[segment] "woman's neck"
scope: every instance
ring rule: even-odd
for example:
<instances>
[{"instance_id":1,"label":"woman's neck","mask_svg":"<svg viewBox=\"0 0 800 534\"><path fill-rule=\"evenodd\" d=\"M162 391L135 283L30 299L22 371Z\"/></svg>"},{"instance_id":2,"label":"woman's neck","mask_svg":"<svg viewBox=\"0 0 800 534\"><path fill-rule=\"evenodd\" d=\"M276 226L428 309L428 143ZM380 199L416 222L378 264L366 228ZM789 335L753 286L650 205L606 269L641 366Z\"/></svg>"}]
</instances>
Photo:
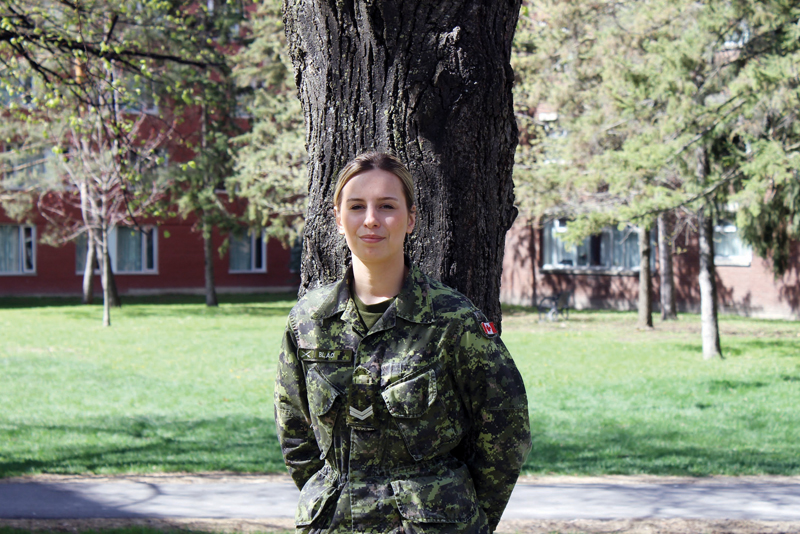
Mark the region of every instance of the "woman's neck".
<instances>
[{"instance_id":1,"label":"woman's neck","mask_svg":"<svg viewBox=\"0 0 800 534\"><path fill-rule=\"evenodd\" d=\"M402 258L400 260L378 266L366 265L354 256L352 263L353 267L354 289L359 299L366 305L374 304L395 297L401 290L407 273L407 269Z\"/></svg>"}]
</instances>

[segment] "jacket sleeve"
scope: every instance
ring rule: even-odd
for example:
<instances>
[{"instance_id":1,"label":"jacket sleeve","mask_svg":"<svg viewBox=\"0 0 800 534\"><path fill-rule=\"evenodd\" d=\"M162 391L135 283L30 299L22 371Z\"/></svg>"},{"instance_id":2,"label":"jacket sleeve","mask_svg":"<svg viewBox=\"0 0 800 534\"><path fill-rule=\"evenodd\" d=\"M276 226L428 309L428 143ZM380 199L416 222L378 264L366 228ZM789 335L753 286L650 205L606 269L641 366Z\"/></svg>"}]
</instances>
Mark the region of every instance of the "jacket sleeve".
<instances>
[{"instance_id":1,"label":"jacket sleeve","mask_svg":"<svg viewBox=\"0 0 800 534\"><path fill-rule=\"evenodd\" d=\"M301 489L312 475L322 468L324 461L320 459L320 453L311 425L303 367L297 356L297 344L290 317L286 329L279 358L274 397L275 418L279 443L287 467L297 487Z\"/></svg>"},{"instance_id":2,"label":"jacket sleeve","mask_svg":"<svg viewBox=\"0 0 800 534\"><path fill-rule=\"evenodd\" d=\"M470 430L455 453L467 464L475 486L479 503L487 516L491 532L495 530L509 499L524 462L531 448L531 440L526 392L521 376L505 346L497 335L488 338L479 329L481 324L476 320L471 319L465 322L465 328L457 348L455 377L460 396L471 420Z\"/></svg>"}]
</instances>

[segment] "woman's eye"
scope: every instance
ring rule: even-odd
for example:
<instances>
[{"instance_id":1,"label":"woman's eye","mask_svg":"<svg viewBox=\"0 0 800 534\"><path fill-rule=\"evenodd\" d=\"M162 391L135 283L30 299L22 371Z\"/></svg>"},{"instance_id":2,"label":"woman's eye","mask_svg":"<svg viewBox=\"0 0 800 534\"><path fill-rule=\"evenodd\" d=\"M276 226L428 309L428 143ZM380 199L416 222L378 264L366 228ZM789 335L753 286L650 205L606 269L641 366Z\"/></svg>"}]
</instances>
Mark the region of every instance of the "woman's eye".
<instances>
[{"instance_id":1,"label":"woman's eye","mask_svg":"<svg viewBox=\"0 0 800 534\"><path fill-rule=\"evenodd\" d=\"M364 206L360 204L354 204L349 207L350 210L360 210L364 208Z\"/></svg>"},{"instance_id":2,"label":"woman's eye","mask_svg":"<svg viewBox=\"0 0 800 534\"><path fill-rule=\"evenodd\" d=\"M386 204L380 207L382 208L380 209L391 210L395 209L395 206L390 204Z\"/></svg>"}]
</instances>

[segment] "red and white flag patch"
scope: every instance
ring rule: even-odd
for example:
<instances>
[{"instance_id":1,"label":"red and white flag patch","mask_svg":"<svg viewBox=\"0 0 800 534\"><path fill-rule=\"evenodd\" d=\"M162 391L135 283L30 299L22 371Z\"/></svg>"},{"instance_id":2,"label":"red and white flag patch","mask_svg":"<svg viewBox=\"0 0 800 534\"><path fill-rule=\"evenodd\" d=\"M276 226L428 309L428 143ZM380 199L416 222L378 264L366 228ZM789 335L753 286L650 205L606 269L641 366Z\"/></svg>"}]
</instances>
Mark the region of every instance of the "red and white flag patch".
<instances>
[{"instance_id":1,"label":"red and white flag patch","mask_svg":"<svg viewBox=\"0 0 800 534\"><path fill-rule=\"evenodd\" d=\"M482 321L481 326L485 334L490 337L496 335L497 335L497 331L493 323L494 322L483 322Z\"/></svg>"},{"instance_id":2,"label":"red and white flag patch","mask_svg":"<svg viewBox=\"0 0 800 534\"><path fill-rule=\"evenodd\" d=\"M498 336L498 331L493 322L489 321L487 317L483 313L479 311L475 311L474 314L480 329L480 333L487 338L493 338Z\"/></svg>"}]
</instances>

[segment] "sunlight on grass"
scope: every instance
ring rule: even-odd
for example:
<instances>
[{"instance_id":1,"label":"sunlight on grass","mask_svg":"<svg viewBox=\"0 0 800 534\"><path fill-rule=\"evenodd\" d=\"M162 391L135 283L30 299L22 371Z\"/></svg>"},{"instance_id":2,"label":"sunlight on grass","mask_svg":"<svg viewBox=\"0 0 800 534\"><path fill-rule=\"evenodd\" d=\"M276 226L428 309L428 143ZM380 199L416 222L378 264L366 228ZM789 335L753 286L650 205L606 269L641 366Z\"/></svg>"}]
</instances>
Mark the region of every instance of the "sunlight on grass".
<instances>
[{"instance_id":1,"label":"sunlight on grass","mask_svg":"<svg viewBox=\"0 0 800 534\"><path fill-rule=\"evenodd\" d=\"M286 315L293 304L291 295L225 296L219 309L207 308L196 297L160 297L127 299L124 308L114 311L112 328L101 327L101 306L81 306L71 299L0 299L0 477L31 473L102 473L221 470L251 472L285 472L274 430L272 398L276 359ZM562 323L538 323L536 314L520 308L508 308L503 325L503 337L523 375L528 390L534 447L525 467L528 473L587 474L800 474L800 329L796 323L723 317L721 324L724 361L703 362L700 354L699 317L683 314L678 322L657 325L654 331L638 331L632 313L578 312Z\"/></svg>"},{"instance_id":2,"label":"sunlight on grass","mask_svg":"<svg viewBox=\"0 0 800 534\"><path fill-rule=\"evenodd\" d=\"M601 312L577 313L564 323L537 323L531 315L510 309L504 324L504 338L525 377L531 409L534 449L525 466L532 473L709 475L714 474L800 474L800 386L800 330L796 323L723 317L721 323L726 360L706 362L701 359L698 316L684 315L677 323L657 324L654 331L638 331L635 314Z\"/></svg>"}]
</instances>

